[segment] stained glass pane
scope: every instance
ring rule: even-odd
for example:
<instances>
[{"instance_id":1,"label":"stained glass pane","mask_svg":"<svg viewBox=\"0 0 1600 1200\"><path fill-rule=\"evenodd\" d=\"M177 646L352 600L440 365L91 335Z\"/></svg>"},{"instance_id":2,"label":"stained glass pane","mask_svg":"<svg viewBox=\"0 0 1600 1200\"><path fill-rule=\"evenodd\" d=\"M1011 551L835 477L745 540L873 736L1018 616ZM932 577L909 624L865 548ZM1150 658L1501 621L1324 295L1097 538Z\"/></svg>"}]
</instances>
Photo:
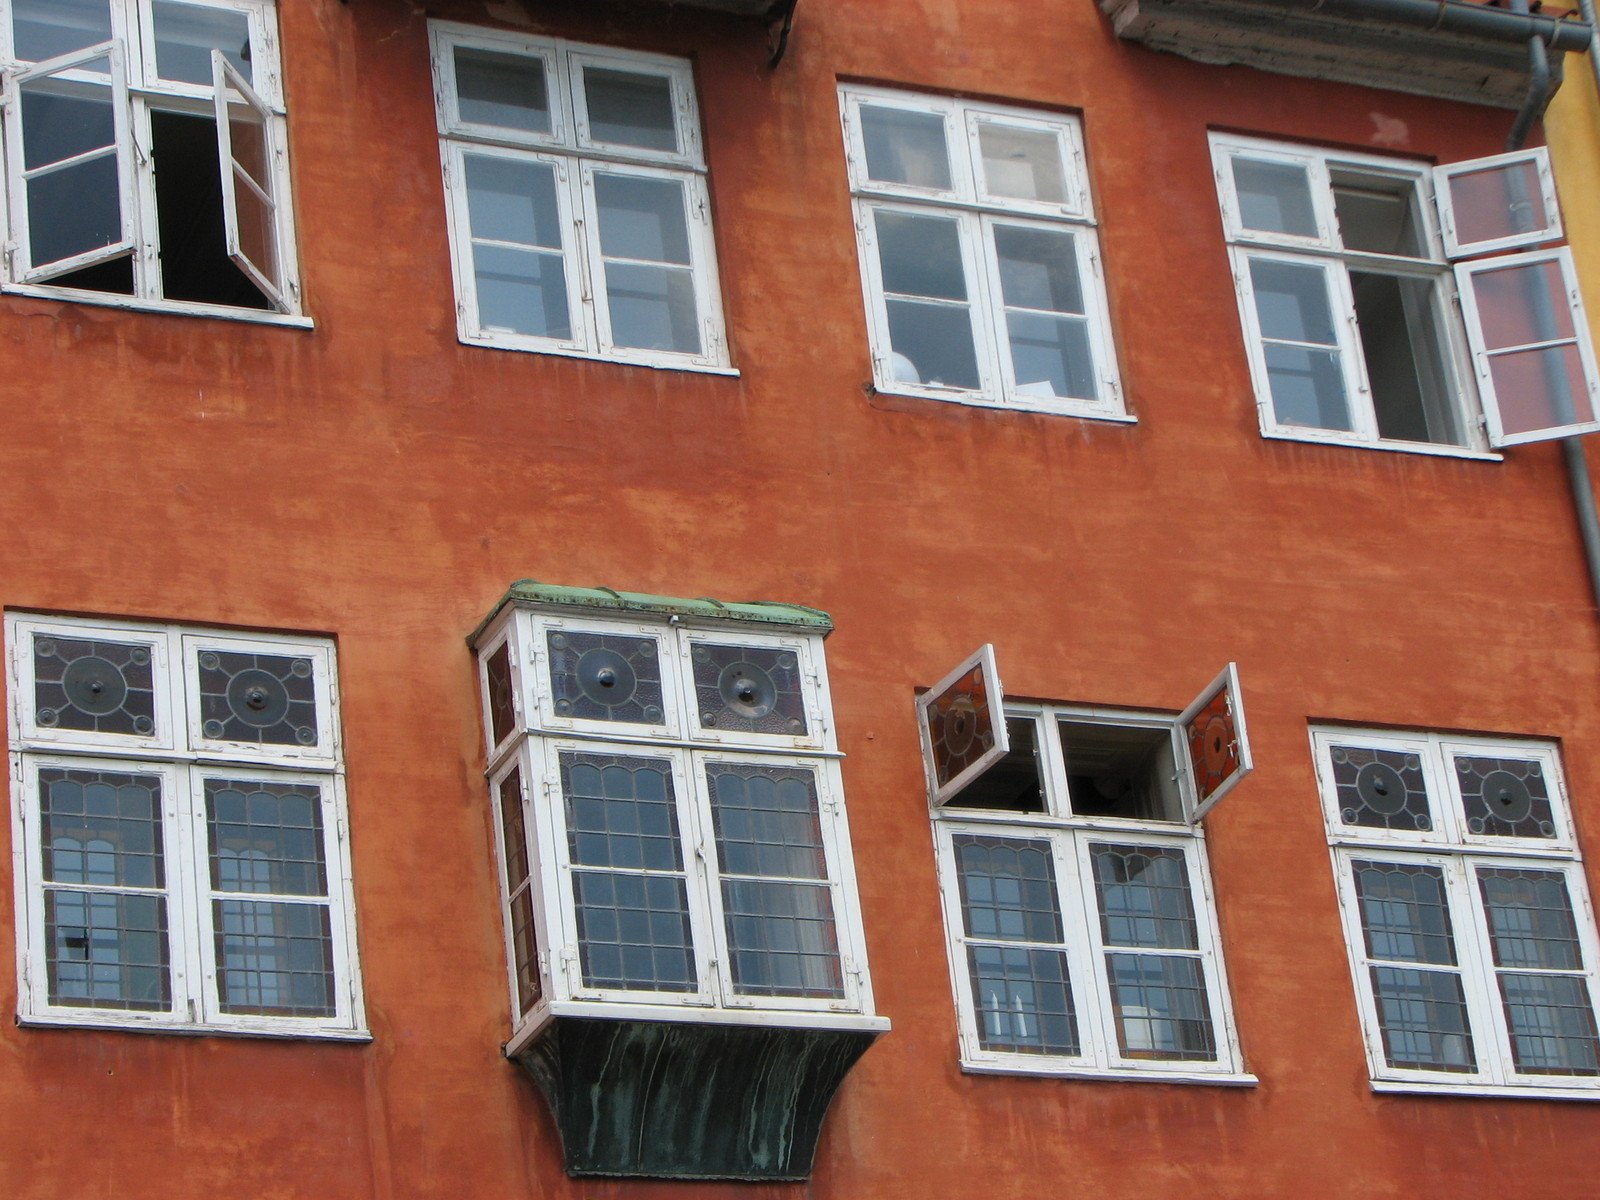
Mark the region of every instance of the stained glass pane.
<instances>
[{"instance_id":1,"label":"stained glass pane","mask_svg":"<svg viewBox=\"0 0 1600 1200\"><path fill-rule=\"evenodd\" d=\"M742 732L804 736L808 730L802 674L797 654L791 649L692 642L691 654L699 720L702 728Z\"/></svg>"},{"instance_id":2,"label":"stained glass pane","mask_svg":"<svg viewBox=\"0 0 1600 1200\"><path fill-rule=\"evenodd\" d=\"M577 902L577 922L583 980L586 986L667 992L693 992L697 985L685 886L683 877L575 871L572 878Z\"/></svg>"},{"instance_id":3,"label":"stained glass pane","mask_svg":"<svg viewBox=\"0 0 1600 1200\"><path fill-rule=\"evenodd\" d=\"M328 906L318 904L236 900L213 900L218 998L224 1013L301 1016L333 1016L336 1011L331 931Z\"/></svg>"},{"instance_id":4,"label":"stained glass pane","mask_svg":"<svg viewBox=\"0 0 1600 1200\"><path fill-rule=\"evenodd\" d=\"M1514 1063L1519 1072L1545 1075L1600 1076L1600 1039L1597 1034L1594 1008L1586 980L1580 976L1524 974L1505 972L1499 978L1505 1014L1510 1028Z\"/></svg>"},{"instance_id":5,"label":"stained glass pane","mask_svg":"<svg viewBox=\"0 0 1600 1200\"><path fill-rule=\"evenodd\" d=\"M211 886L218 891L319 897L328 895L322 816L322 793L318 785L205 778L204 787L208 830Z\"/></svg>"},{"instance_id":6,"label":"stained glass pane","mask_svg":"<svg viewBox=\"0 0 1600 1200\"><path fill-rule=\"evenodd\" d=\"M514 769L500 782L499 801L506 872L506 884L509 901L513 963L520 1012L527 1013L542 996L542 983L538 965L538 946L533 907L526 828L519 769Z\"/></svg>"},{"instance_id":7,"label":"stained glass pane","mask_svg":"<svg viewBox=\"0 0 1600 1200\"><path fill-rule=\"evenodd\" d=\"M163 1011L171 1008L170 969L166 901L163 895L87 892L47 887L44 892L46 957L49 1003L61 1006L140 1011Z\"/></svg>"},{"instance_id":8,"label":"stained glass pane","mask_svg":"<svg viewBox=\"0 0 1600 1200\"><path fill-rule=\"evenodd\" d=\"M1143 846L1095 844L1091 848L1104 942L1110 946L1171 949L1198 949L1198 935L1185 856L1181 850Z\"/></svg>"},{"instance_id":9,"label":"stained glass pane","mask_svg":"<svg viewBox=\"0 0 1600 1200\"><path fill-rule=\"evenodd\" d=\"M663 682L657 644L653 638L614 634L552 630L546 636L554 711L558 717L652 725L665 723Z\"/></svg>"},{"instance_id":10,"label":"stained glass pane","mask_svg":"<svg viewBox=\"0 0 1600 1200\"><path fill-rule=\"evenodd\" d=\"M673 781L668 760L564 752L560 757L563 795L566 799L569 852L575 864L637 870L680 871L683 865Z\"/></svg>"},{"instance_id":11,"label":"stained glass pane","mask_svg":"<svg viewBox=\"0 0 1600 1200\"><path fill-rule=\"evenodd\" d=\"M1067 955L1062 951L1010 946L968 944L968 965L972 985L980 1045L986 1050L1076 1056L1082 1052L1068 975Z\"/></svg>"},{"instance_id":12,"label":"stained glass pane","mask_svg":"<svg viewBox=\"0 0 1600 1200\"><path fill-rule=\"evenodd\" d=\"M1528 969L1580 970L1583 966L1577 931L1564 873L1558 871L1479 868L1477 876L1490 931L1495 966Z\"/></svg>"},{"instance_id":13,"label":"stained glass pane","mask_svg":"<svg viewBox=\"0 0 1600 1200\"><path fill-rule=\"evenodd\" d=\"M1395 863L1357 862L1353 864L1355 885L1369 958L1455 966L1457 959L1442 869L1438 867Z\"/></svg>"},{"instance_id":14,"label":"stained glass pane","mask_svg":"<svg viewBox=\"0 0 1600 1200\"><path fill-rule=\"evenodd\" d=\"M1335 790L1341 821L1345 824L1373 828L1428 832L1434 827L1421 757L1415 752L1335 745L1330 752Z\"/></svg>"},{"instance_id":15,"label":"stained glass pane","mask_svg":"<svg viewBox=\"0 0 1600 1200\"><path fill-rule=\"evenodd\" d=\"M33 639L35 719L40 728L142 736L154 735L156 710L151 646L143 644L36 634Z\"/></svg>"},{"instance_id":16,"label":"stained glass pane","mask_svg":"<svg viewBox=\"0 0 1600 1200\"><path fill-rule=\"evenodd\" d=\"M205 738L265 745L317 747L319 737L313 661L310 657L202 649L198 656L198 668L202 733Z\"/></svg>"},{"instance_id":17,"label":"stained glass pane","mask_svg":"<svg viewBox=\"0 0 1600 1200\"><path fill-rule=\"evenodd\" d=\"M1458 755L1453 760L1469 831L1476 835L1553 839L1558 833L1549 789L1542 764L1536 760Z\"/></svg>"},{"instance_id":18,"label":"stained glass pane","mask_svg":"<svg viewBox=\"0 0 1600 1200\"><path fill-rule=\"evenodd\" d=\"M942 788L995 749L997 742L997 725L1004 717L993 705L996 698L989 695L989 680L982 661L930 700L925 711L936 783Z\"/></svg>"},{"instance_id":19,"label":"stained glass pane","mask_svg":"<svg viewBox=\"0 0 1600 1200\"><path fill-rule=\"evenodd\" d=\"M160 777L102 771L47 768L38 771L44 879L53 883L157 889L165 886L161 781Z\"/></svg>"},{"instance_id":20,"label":"stained glass pane","mask_svg":"<svg viewBox=\"0 0 1600 1200\"><path fill-rule=\"evenodd\" d=\"M1207 990L1200 958L1183 955L1109 953L1106 957L1121 1054L1129 1059L1215 1061L1217 1052Z\"/></svg>"},{"instance_id":21,"label":"stained glass pane","mask_svg":"<svg viewBox=\"0 0 1600 1200\"><path fill-rule=\"evenodd\" d=\"M1391 1067L1471 1073L1477 1069L1461 978L1456 972L1407 969L1373 965L1370 973L1386 1060Z\"/></svg>"},{"instance_id":22,"label":"stained glass pane","mask_svg":"<svg viewBox=\"0 0 1600 1200\"><path fill-rule=\"evenodd\" d=\"M1243 769L1237 724L1229 687L1225 683L1188 723L1185 729L1194 775L1197 802L1202 803L1221 790Z\"/></svg>"},{"instance_id":23,"label":"stained glass pane","mask_svg":"<svg viewBox=\"0 0 1600 1200\"><path fill-rule=\"evenodd\" d=\"M953 839L966 933L972 938L1061 944L1064 936L1053 859L1048 841L959 835Z\"/></svg>"},{"instance_id":24,"label":"stained glass pane","mask_svg":"<svg viewBox=\"0 0 1600 1200\"><path fill-rule=\"evenodd\" d=\"M485 671L489 701L489 713L493 744L498 745L514 732L517 726L510 661L509 643L502 644L485 662Z\"/></svg>"}]
</instances>

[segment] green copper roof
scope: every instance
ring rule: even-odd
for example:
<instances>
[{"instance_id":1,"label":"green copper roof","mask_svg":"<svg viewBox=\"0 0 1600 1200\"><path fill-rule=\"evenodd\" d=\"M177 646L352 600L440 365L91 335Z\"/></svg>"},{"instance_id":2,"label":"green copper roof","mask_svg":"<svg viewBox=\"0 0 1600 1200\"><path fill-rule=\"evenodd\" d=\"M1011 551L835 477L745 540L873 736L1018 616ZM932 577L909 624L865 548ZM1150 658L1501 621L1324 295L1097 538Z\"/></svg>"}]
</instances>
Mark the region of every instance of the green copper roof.
<instances>
[{"instance_id":1,"label":"green copper roof","mask_svg":"<svg viewBox=\"0 0 1600 1200\"><path fill-rule=\"evenodd\" d=\"M609 588L580 588L556 586L525 579L514 582L470 636L468 643L475 646L480 636L507 605L586 610L624 615L653 616L676 616L696 620L743 623L827 633L834 627L827 612L803 606L764 601L724 602L708 598L687 598L619 591Z\"/></svg>"}]
</instances>

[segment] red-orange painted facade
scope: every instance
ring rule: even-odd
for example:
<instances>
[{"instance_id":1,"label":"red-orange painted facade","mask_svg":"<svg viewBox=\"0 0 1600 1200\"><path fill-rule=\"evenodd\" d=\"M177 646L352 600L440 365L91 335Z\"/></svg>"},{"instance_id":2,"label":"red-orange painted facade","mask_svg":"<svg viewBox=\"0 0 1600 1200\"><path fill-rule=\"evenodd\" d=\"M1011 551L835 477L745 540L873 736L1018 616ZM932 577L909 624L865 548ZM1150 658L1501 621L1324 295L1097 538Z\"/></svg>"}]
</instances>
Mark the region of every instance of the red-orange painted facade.
<instances>
[{"instance_id":1,"label":"red-orange painted facade","mask_svg":"<svg viewBox=\"0 0 1600 1200\"><path fill-rule=\"evenodd\" d=\"M1511 114L1431 99L1194 63L1117 42L1090 0L803 0L785 60L772 71L760 22L620 1L282 0L279 17L308 330L0 297L7 431L0 443L0 599L7 608L317 632L337 638L358 927L370 1045L0 1027L0 1196L86 1200L232 1196L366 1200L449 1198L1016 1200L1041 1196L1340 1197L1593 1195L1600 1108L1577 1102L1375 1094L1370 1087L1306 733L1314 720L1559 738L1592 891L1600 888L1600 635L1556 448L1531 445L1492 462L1265 440L1259 431L1206 140L1217 129L1445 161L1497 152ZM529 1079L499 1054L510 1021L474 661L463 640L513 578L811 605L833 614L829 667L877 1006L895 1024L847 1078L828 1119L810 1183L768 1186L569 1180L549 1110ZM982 641L995 642L1011 693L1079 703L1178 710L1230 659L1243 676L1257 770L1208 818L1211 873L1249 1088L964 1075L961 1069L912 697ZM692 57L702 118L734 378L466 346L458 343L428 53L429 16ZM875 396L836 96L840 80L881 83L1082 114L1121 375L1136 425ZM16 1010L16 980L0 970L0 1010ZM14 925L0 916L0 962L14 954Z\"/></svg>"}]
</instances>

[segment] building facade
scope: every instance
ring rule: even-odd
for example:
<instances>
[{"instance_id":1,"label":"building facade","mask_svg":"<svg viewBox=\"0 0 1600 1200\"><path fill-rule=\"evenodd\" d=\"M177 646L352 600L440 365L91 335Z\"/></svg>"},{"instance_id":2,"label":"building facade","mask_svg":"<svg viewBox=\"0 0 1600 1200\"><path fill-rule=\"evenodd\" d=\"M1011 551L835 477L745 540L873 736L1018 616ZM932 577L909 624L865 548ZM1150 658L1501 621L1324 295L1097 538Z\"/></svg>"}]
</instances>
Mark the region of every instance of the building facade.
<instances>
[{"instance_id":1,"label":"building facade","mask_svg":"<svg viewBox=\"0 0 1600 1200\"><path fill-rule=\"evenodd\" d=\"M1027 5L998 0L807 0L798 6L557 0L0 0L8 234L0 315L10 430L0 442L12 893L0 977L0 1192L19 1197L806 1197L1261 1196L1588 1194L1600 1107L1600 955L1592 897L1600 848L1600 625L1552 431L1594 427L1596 370L1567 239L1593 238L1570 153L1500 158L1527 83L1526 32L1564 53L1588 41L1578 18L1337 3L1310 17L1270 5Z\"/></svg>"}]
</instances>

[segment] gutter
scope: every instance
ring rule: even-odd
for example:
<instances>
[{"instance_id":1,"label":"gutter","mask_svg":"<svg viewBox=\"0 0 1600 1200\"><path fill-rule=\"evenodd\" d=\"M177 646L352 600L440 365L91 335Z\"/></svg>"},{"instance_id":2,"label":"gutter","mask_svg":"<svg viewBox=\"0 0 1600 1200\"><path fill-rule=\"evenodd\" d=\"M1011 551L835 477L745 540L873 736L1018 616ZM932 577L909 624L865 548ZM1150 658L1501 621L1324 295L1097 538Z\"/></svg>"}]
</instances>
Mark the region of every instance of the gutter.
<instances>
[{"instance_id":1,"label":"gutter","mask_svg":"<svg viewBox=\"0 0 1600 1200\"><path fill-rule=\"evenodd\" d=\"M1594 23L1593 0L1583 0L1585 22L1563 20L1531 13L1525 0L1513 0L1509 9L1458 0L1259 0L1264 4L1308 15L1313 14L1378 19L1437 32L1453 33L1494 40L1528 42L1535 40L1555 51L1584 51L1591 45Z\"/></svg>"}]
</instances>

